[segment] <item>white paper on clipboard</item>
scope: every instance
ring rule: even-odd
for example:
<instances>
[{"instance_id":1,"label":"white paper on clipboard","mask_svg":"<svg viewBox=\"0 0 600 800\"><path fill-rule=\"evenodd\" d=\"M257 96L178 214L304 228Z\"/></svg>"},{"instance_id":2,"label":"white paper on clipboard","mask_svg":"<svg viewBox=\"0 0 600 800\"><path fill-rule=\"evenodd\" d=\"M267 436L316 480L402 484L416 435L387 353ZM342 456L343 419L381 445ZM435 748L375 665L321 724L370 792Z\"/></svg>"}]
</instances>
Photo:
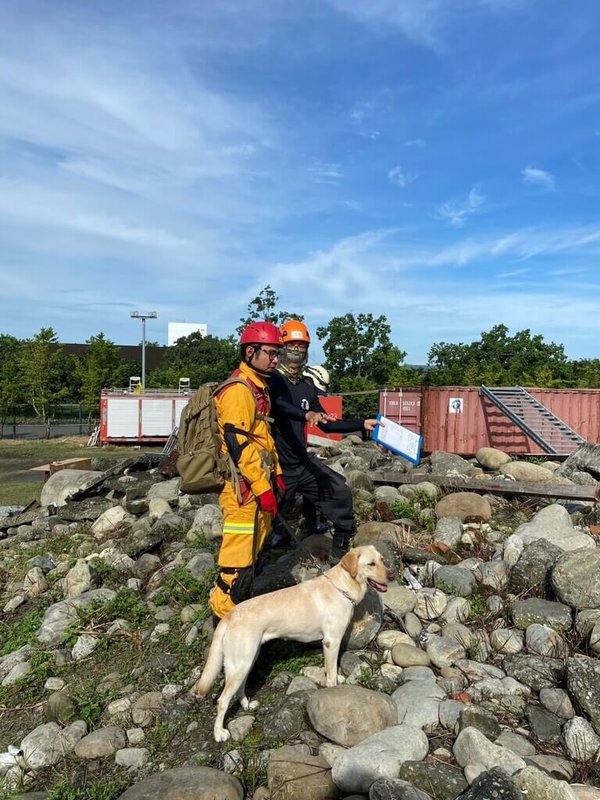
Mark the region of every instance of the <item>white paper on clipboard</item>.
<instances>
[{"instance_id":1,"label":"white paper on clipboard","mask_svg":"<svg viewBox=\"0 0 600 800\"><path fill-rule=\"evenodd\" d=\"M422 436L379 414L378 413L377 418L382 423L376 426L373 436L373 440L379 444L395 453L404 457L414 463L419 463L423 439Z\"/></svg>"}]
</instances>

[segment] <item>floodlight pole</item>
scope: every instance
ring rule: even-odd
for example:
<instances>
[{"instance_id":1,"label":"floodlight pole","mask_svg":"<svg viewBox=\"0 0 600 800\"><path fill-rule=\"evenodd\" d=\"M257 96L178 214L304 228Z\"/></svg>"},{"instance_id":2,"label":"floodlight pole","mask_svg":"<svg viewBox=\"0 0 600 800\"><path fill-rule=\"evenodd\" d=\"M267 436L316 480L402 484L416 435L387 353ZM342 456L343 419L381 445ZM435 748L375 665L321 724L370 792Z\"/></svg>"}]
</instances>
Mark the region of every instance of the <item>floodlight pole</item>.
<instances>
[{"instance_id":1,"label":"floodlight pole","mask_svg":"<svg viewBox=\"0 0 600 800\"><path fill-rule=\"evenodd\" d=\"M141 312L135 311L130 313L130 317L133 318L142 320L142 341L141 350L142 354L141 375L141 381L142 391L145 392L145 375L146 371L145 366L146 331L146 319L153 319L157 318L157 312L153 311L147 312Z\"/></svg>"}]
</instances>

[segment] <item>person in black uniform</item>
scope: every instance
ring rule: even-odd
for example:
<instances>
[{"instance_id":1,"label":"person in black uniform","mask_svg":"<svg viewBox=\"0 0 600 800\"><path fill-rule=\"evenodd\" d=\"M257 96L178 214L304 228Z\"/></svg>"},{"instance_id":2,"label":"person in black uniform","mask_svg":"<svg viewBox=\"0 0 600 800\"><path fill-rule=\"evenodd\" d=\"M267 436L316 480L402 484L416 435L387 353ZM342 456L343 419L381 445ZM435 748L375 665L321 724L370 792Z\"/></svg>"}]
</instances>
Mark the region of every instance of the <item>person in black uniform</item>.
<instances>
[{"instance_id":1,"label":"person in black uniform","mask_svg":"<svg viewBox=\"0 0 600 800\"><path fill-rule=\"evenodd\" d=\"M278 501L278 513L286 523L290 517L296 493L313 502L317 508L333 525L332 563L336 563L348 551L349 541L355 530L352 494L343 477L328 467L307 450L306 424L318 425L325 432L345 433L360 432L365 440L379 422L375 419L337 420L327 414L321 405L313 382L301 374L307 361L310 336L305 324L297 320L289 320L281 326L280 331L284 345L277 370L268 380L274 421L272 429L286 490ZM271 545L284 547L292 544L286 525L276 520L274 524Z\"/></svg>"},{"instance_id":2,"label":"person in black uniform","mask_svg":"<svg viewBox=\"0 0 600 800\"><path fill-rule=\"evenodd\" d=\"M307 498L303 498L302 509L302 515L304 519L304 532L308 535L320 533L327 533L330 529L328 524L323 521L314 503ZM318 397L323 397L327 395L330 383L330 375L328 370L322 365L316 365L314 366L305 366L303 373L303 378L311 381L314 385Z\"/></svg>"}]
</instances>

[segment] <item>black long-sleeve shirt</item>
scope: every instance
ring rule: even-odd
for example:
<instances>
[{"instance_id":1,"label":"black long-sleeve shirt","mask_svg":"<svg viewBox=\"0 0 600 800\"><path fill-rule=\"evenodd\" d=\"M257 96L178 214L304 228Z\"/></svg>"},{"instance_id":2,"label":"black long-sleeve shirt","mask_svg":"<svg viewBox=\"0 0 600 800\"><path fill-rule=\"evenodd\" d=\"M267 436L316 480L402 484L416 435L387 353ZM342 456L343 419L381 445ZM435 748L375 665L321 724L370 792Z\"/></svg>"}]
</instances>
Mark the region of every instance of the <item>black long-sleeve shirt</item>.
<instances>
[{"instance_id":1,"label":"black long-sleeve shirt","mask_svg":"<svg viewBox=\"0 0 600 800\"><path fill-rule=\"evenodd\" d=\"M272 430L281 466L284 471L302 467L308 459L306 432L306 413L310 411L321 413L328 413L323 409L314 385L310 379L302 378L295 382L277 371L269 377L269 389L271 400L271 411L274 421ZM328 433L344 433L359 432L365 437L364 419L349 419L319 424L319 428Z\"/></svg>"}]
</instances>

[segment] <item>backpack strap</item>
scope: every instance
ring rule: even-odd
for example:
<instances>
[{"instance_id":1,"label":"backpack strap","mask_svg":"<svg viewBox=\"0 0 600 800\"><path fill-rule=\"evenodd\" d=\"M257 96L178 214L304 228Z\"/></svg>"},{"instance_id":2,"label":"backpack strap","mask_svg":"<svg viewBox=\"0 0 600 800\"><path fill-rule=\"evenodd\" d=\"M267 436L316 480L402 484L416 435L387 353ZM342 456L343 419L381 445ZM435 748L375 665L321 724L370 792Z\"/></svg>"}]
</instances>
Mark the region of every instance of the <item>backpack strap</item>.
<instances>
[{"instance_id":1,"label":"backpack strap","mask_svg":"<svg viewBox=\"0 0 600 800\"><path fill-rule=\"evenodd\" d=\"M250 443L247 441L240 445L235 439L235 454L232 454L233 442L227 442L227 434L238 434L243 436L247 439L252 438L252 431L239 428L229 423L223 426L226 449L230 464L231 481L237 497L238 503L242 503L242 493L240 483L240 472L237 463L243 449ZM258 410L258 400L252 385L249 381L241 377L232 376L216 387L212 394L213 399L230 386L236 384L242 384L249 390L253 398L255 407L255 420L262 420L272 423L273 419L266 415L261 414ZM262 452L260 456L266 473L267 471L267 466L264 461ZM255 529L254 538L256 534Z\"/></svg>"}]
</instances>

